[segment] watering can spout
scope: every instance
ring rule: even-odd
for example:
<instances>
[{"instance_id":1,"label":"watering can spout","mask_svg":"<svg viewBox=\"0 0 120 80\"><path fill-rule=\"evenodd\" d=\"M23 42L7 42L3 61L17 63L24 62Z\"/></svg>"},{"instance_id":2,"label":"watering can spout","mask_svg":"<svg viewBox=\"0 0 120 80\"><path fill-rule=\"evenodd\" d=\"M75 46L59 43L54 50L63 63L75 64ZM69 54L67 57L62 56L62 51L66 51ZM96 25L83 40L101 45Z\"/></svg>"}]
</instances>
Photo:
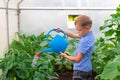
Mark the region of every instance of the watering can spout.
<instances>
[{"instance_id":1,"label":"watering can spout","mask_svg":"<svg viewBox=\"0 0 120 80\"><path fill-rule=\"evenodd\" d=\"M50 48L42 50L41 49L40 53L52 52L55 52Z\"/></svg>"}]
</instances>

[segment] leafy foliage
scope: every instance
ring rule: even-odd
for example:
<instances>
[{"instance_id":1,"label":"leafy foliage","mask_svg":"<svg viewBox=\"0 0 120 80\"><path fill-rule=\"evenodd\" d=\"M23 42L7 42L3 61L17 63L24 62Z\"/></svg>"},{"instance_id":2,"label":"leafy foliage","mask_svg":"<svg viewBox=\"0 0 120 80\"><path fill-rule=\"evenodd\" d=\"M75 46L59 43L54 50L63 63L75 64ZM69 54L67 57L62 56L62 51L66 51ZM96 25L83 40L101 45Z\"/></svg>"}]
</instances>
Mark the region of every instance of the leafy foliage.
<instances>
[{"instance_id":1,"label":"leafy foliage","mask_svg":"<svg viewBox=\"0 0 120 80\"><path fill-rule=\"evenodd\" d=\"M115 14L111 14L111 18L106 20L105 19L104 25L100 27L100 30L104 31L105 37L116 45L117 45L118 42L120 42L120 5L119 5L116 10L116 13Z\"/></svg>"},{"instance_id":2,"label":"leafy foliage","mask_svg":"<svg viewBox=\"0 0 120 80\"><path fill-rule=\"evenodd\" d=\"M102 78L100 79L113 80L119 80L120 78L120 55L116 57L113 61L108 63L105 67L102 73L103 74L98 75Z\"/></svg>"},{"instance_id":3,"label":"leafy foliage","mask_svg":"<svg viewBox=\"0 0 120 80\"><path fill-rule=\"evenodd\" d=\"M93 71L94 71L98 74L102 73L103 70L105 65L107 64L109 60L112 60L115 56L116 52L115 54L113 51L114 46L111 44L105 43L105 40L102 38L101 38L97 40L95 44L95 48L92 58L93 67Z\"/></svg>"},{"instance_id":4,"label":"leafy foliage","mask_svg":"<svg viewBox=\"0 0 120 80\"><path fill-rule=\"evenodd\" d=\"M2 74L0 78L0 80L47 80L56 79L58 76L56 72L55 71L54 65L57 64L59 65L57 69L62 70L64 67L64 65L66 69L72 69L72 62L68 61L54 53L45 53L41 55L40 59L38 59L37 63L34 68L33 66L32 68L32 61L34 57L35 53L46 48L48 48L48 45L45 38L46 38L46 35L43 33L42 33L38 36L33 35L27 36L25 34L21 34L17 33L20 39L20 41L17 41L15 40L11 43L9 51L6 53L5 54L4 58L0 58L0 69L2 69ZM74 48L76 41L77 40L71 39L68 41L71 43L68 47L66 51L69 54L74 52L75 46ZM52 37L49 38L52 39Z\"/></svg>"},{"instance_id":5,"label":"leafy foliage","mask_svg":"<svg viewBox=\"0 0 120 80\"><path fill-rule=\"evenodd\" d=\"M54 67L51 61L52 61L51 57L55 58L53 57L55 56L50 56L52 55L48 53L47 55L45 54L41 55L41 57L38 61L36 66L33 68L31 64L32 64L33 56L34 58L34 53L35 53L41 49L49 47L48 46L46 42L45 44L45 37L46 37L44 33L42 33L38 36L33 35L29 36L25 36L24 34L22 35L18 34L19 38L20 38L20 42L15 40L11 43L9 51L5 54L4 58L1 58L0 61L0 67L2 70L2 74L0 78L2 80L15 80L13 79L18 80L48 80L53 78L57 78L57 74L54 71Z\"/></svg>"},{"instance_id":6,"label":"leafy foliage","mask_svg":"<svg viewBox=\"0 0 120 80\"><path fill-rule=\"evenodd\" d=\"M100 27L100 30L104 33L105 37L102 37L96 41L95 46L95 51L92 58L93 64L93 69L96 73L97 71L97 74L101 74L95 78L98 80L119 80L120 78L120 72L119 68L120 64L119 61L119 57L115 57L118 56L120 56L120 45L119 47L120 43L120 5L119 5L116 10L116 13L111 15L111 18L106 20L105 19L104 25Z\"/></svg>"},{"instance_id":7,"label":"leafy foliage","mask_svg":"<svg viewBox=\"0 0 120 80\"><path fill-rule=\"evenodd\" d=\"M72 62L67 60L64 58L60 56L57 56L57 59L55 59L55 63L56 61L55 65L59 65L57 71L62 70L60 71L65 70L62 68L65 68L71 70L72 69L72 65L73 63ZM67 55L72 56L72 53L74 53L76 46L78 42L78 39L73 39L69 38L69 40L68 38L69 44L65 52Z\"/></svg>"}]
</instances>

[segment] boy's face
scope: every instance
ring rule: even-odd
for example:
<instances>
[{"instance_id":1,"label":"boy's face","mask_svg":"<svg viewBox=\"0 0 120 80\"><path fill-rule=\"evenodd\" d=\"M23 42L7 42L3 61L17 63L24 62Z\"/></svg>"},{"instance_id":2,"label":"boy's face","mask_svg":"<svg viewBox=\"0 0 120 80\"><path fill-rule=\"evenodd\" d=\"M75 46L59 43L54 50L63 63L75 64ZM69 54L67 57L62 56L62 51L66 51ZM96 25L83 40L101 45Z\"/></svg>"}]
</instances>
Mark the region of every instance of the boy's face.
<instances>
[{"instance_id":1,"label":"boy's face","mask_svg":"<svg viewBox=\"0 0 120 80\"><path fill-rule=\"evenodd\" d=\"M90 31L90 27L89 26L83 27L77 24L75 26L78 33L80 37L81 37L85 35Z\"/></svg>"}]
</instances>

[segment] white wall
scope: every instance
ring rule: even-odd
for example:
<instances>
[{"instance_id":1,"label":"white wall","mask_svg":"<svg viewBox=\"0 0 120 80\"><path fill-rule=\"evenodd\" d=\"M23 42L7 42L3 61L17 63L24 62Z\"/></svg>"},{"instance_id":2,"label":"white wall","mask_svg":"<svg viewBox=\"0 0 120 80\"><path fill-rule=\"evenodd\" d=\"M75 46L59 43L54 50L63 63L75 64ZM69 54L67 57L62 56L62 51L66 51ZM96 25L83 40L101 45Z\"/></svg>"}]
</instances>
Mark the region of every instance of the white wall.
<instances>
[{"instance_id":1,"label":"white wall","mask_svg":"<svg viewBox=\"0 0 120 80\"><path fill-rule=\"evenodd\" d=\"M100 36L99 31L99 26L103 25L105 19L107 19L111 13L115 12L114 11L108 10L109 11L101 10L94 10L96 11L90 10L85 10L87 11L83 10L48 10L50 11L44 10L45 11L41 10L33 10L35 11L29 10L24 10L26 11L22 11L21 14L21 24L20 31L23 33L30 35L30 34L34 34L38 35L42 32L47 32L49 29L58 27L62 27L67 29L68 28L67 25L67 15L70 14L84 14L88 15L92 18L93 22L93 28L92 26L93 32L94 32L96 37Z\"/></svg>"},{"instance_id":2,"label":"white wall","mask_svg":"<svg viewBox=\"0 0 120 80\"><path fill-rule=\"evenodd\" d=\"M52 0L24 0L22 4L21 5L21 10L20 31L22 33L24 33L28 35L33 34L39 35L42 32L46 32L50 29L56 27L62 27L67 29L67 15L70 14L85 14L91 17L93 21L93 28L92 28L95 35L95 37L97 37L101 35L99 31L99 27L103 25L104 21L104 20L109 18L110 14L114 13L116 8L120 2L120 0L99 0L101 1L95 0L58 0L60 1ZM26 8L27 6L27 9L23 9Z\"/></svg>"},{"instance_id":3,"label":"white wall","mask_svg":"<svg viewBox=\"0 0 120 80\"><path fill-rule=\"evenodd\" d=\"M22 8L23 6L26 7L86 7L90 8L91 7L95 7L93 8L97 7L106 8L104 7L111 8L115 8L116 6L116 5L120 4L120 0L24 0L22 4L21 3Z\"/></svg>"},{"instance_id":4,"label":"white wall","mask_svg":"<svg viewBox=\"0 0 120 80\"><path fill-rule=\"evenodd\" d=\"M9 43L11 43L14 39L18 40L18 38L16 34L14 33L18 32L18 23L17 14L16 10L10 10L9 13Z\"/></svg>"},{"instance_id":5,"label":"white wall","mask_svg":"<svg viewBox=\"0 0 120 80\"><path fill-rule=\"evenodd\" d=\"M7 34L7 30L6 19L6 11L4 9L0 9L0 57L3 57L3 53L8 49ZM4 2L1 0L0 1L0 7L5 7Z\"/></svg>"},{"instance_id":6,"label":"white wall","mask_svg":"<svg viewBox=\"0 0 120 80\"><path fill-rule=\"evenodd\" d=\"M2 53L7 50L8 46L7 48L8 45L7 40L7 32L6 19L5 10L0 10L0 57L4 55Z\"/></svg>"},{"instance_id":7,"label":"white wall","mask_svg":"<svg viewBox=\"0 0 120 80\"><path fill-rule=\"evenodd\" d=\"M13 39L18 39L15 34L15 32L18 32L17 22L18 24L17 18L17 14L16 10L11 10L10 8L8 12L9 16L8 23L9 21L8 28L7 26L7 22L6 9L5 10L6 6L6 1L4 0L0 0L0 57L3 57L4 53L7 52L8 48L8 43L11 43ZM16 1L10 1L11 6L10 4L9 7L16 8Z\"/></svg>"}]
</instances>

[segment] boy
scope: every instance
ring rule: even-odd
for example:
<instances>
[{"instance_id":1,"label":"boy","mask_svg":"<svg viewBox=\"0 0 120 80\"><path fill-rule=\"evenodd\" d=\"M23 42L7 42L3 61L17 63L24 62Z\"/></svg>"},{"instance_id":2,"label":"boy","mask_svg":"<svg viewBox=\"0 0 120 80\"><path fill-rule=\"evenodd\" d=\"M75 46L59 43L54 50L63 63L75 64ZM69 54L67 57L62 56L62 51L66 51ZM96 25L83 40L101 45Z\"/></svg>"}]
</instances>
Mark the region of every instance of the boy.
<instances>
[{"instance_id":1,"label":"boy","mask_svg":"<svg viewBox=\"0 0 120 80\"><path fill-rule=\"evenodd\" d=\"M94 37L91 30L92 22L92 21L88 16L84 15L80 15L76 20L75 23L75 27L78 33L76 34L70 31L62 29L69 37L75 38L79 38L80 40L77 47L76 48L75 53L74 51L74 56L68 56L67 54L63 53L59 54L65 58L74 62L73 70L74 70L73 76L73 80L90 80L91 78L92 67L91 58L92 52L93 54L94 46L95 39ZM59 29L56 31L59 32Z\"/></svg>"}]
</instances>

